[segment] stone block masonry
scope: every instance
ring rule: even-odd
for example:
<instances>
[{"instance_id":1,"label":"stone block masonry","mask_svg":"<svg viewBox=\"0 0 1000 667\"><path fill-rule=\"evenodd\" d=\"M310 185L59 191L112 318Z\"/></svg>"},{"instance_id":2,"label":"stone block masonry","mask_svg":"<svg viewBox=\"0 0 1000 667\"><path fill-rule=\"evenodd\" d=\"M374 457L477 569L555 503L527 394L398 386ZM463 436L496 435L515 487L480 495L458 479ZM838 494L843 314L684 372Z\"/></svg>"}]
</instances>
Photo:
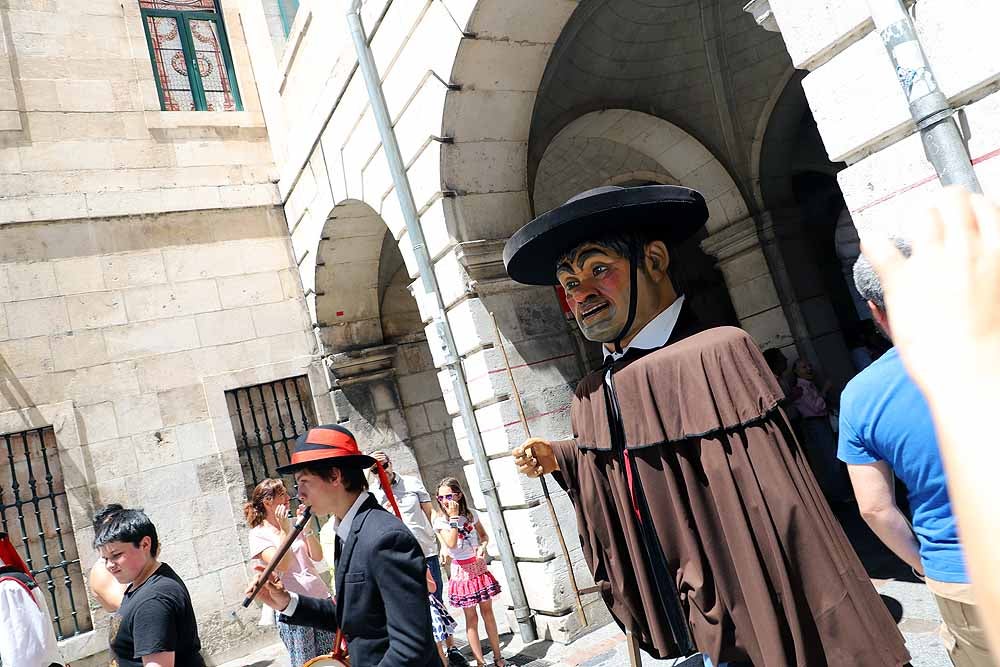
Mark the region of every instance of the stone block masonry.
<instances>
[{"instance_id":1,"label":"stone block masonry","mask_svg":"<svg viewBox=\"0 0 1000 667\"><path fill-rule=\"evenodd\" d=\"M285 226L279 210L265 207L25 225L0 231L0 381L0 424L13 423L11 415L40 413L45 422L51 405L62 405L73 432L56 429L72 520L85 573L95 561L89 517L97 507L112 502L144 508L159 528L165 560L181 573L193 594L206 655L219 654L262 641L252 610L232 615L246 580L241 538L244 482L234 440L219 428L211 404L225 401L217 376L240 373L240 383L253 384L301 374L317 350L302 294L284 292L281 273L295 270ZM106 648L106 642L75 636L64 648L74 664ZM80 244L49 244L51 229L68 230L75 225L85 230ZM96 635L106 636L106 618L95 611ZM323 385L313 392L325 398ZM140 233L117 233L135 227Z\"/></svg>"}]
</instances>

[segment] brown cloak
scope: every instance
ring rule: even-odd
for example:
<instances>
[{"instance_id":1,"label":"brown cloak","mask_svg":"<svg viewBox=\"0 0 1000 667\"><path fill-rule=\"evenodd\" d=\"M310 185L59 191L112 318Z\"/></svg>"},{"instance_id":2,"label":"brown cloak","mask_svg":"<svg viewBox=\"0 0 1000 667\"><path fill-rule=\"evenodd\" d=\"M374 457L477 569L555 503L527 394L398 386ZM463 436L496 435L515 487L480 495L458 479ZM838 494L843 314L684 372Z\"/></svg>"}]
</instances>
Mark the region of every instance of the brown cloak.
<instances>
[{"instance_id":1,"label":"brown cloak","mask_svg":"<svg viewBox=\"0 0 1000 667\"><path fill-rule=\"evenodd\" d=\"M613 373L625 440L648 506L650 522L679 595L682 612L696 647L715 662L748 660L758 667L896 667L909 661L903 639L825 500L777 400L783 395L752 339L740 329L726 327L707 330L634 359L616 362ZM656 591L624 473L622 455L613 447L603 369L585 377L578 386L571 413L575 441L552 442L561 470L555 476L574 502L585 558L617 623L634 631L646 651L659 658L680 656ZM671 341L684 336L680 322Z\"/></svg>"}]
</instances>

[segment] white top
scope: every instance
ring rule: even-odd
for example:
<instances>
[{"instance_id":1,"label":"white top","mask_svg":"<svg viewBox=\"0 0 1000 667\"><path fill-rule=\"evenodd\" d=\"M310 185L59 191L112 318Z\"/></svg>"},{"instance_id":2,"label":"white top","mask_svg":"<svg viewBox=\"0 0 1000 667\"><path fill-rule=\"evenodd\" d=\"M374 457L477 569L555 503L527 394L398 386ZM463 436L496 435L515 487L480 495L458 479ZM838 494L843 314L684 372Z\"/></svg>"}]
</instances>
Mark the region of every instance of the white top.
<instances>
[{"instance_id":1,"label":"white top","mask_svg":"<svg viewBox=\"0 0 1000 667\"><path fill-rule=\"evenodd\" d=\"M431 522L422 508L420 503L431 503L431 498L423 484L417 477L394 474L394 478L391 483L391 489L400 511L402 521L413 534L420 545L425 557L432 557L438 555L438 545ZM381 505L391 512L393 511L386 495L376 481L376 485L372 486L371 493Z\"/></svg>"},{"instance_id":2,"label":"white top","mask_svg":"<svg viewBox=\"0 0 1000 667\"><path fill-rule=\"evenodd\" d=\"M476 550L480 545L480 541L476 526L479 521L478 512L469 509L473 518L470 522L465 516L451 518L441 515L436 516L434 523L435 531L451 530L451 521L455 521L459 527L459 537L455 547L447 549L452 559L457 560L467 560L476 557Z\"/></svg>"},{"instance_id":3,"label":"white top","mask_svg":"<svg viewBox=\"0 0 1000 667\"><path fill-rule=\"evenodd\" d=\"M336 534L345 544L350 533L351 527L354 519L361 506L371 494L365 490L361 493L342 519L333 518Z\"/></svg>"},{"instance_id":4,"label":"white top","mask_svg":"<svg viewBox=\"0 0 1000 667\"><path fill-rule=\"evenodd\" d=\"M624 356L629 349L634 348L645 350L656 349L665 345L669 339L676 325L685 297L680 296L667 308L647 323L620 353L613 352L604 346L603 350L605 359L610 356L616 361Z\"/></svg>"},{"instance_id":5,"label":"white top","mask_svg":"<svg viewBox=\"0 0 1000 667\"><path fill-rule=\"evenodd\" d=\"M0 664L16 667L48 667L51 663L63 663L59 653L51 619L40 587L35 587L30 593L19 582L7 580L0 583L0 635Z\"/></svg>"}]
</instances>

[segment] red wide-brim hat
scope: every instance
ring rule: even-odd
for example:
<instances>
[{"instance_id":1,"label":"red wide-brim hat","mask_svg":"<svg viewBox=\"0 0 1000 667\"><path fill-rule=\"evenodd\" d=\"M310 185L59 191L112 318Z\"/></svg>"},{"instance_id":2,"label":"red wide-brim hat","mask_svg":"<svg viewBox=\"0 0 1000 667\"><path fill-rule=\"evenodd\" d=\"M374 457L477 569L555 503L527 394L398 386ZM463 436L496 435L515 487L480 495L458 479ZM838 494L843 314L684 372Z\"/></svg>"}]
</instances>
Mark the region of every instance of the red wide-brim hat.
<instances>
[{"instance_id":1,"label":"red wide-brim hat","mask_svg":"<svg viewBox=\"0 0 1000 667\"><path fill-rule=\"evenodd\" d=\"M331 463L341 467L368 469L377 462L374 458L363 453L359 450L356 439L348 429L338 425L321 425L312 428L305 434L297 438L289 464L276 468L280 474L290 474L309 465L319 463Z\"/></svg>"},{"instance_id":2,"label":"red wide-brim hat","mask_svg":"<svg viewBox=\"0 0 1000 667\"><path fill-rule=\"evenodd\" d=\"M583 243L616 232L641 231L650 236L674 244L684 241L704 226L709 214L705 199L699 192L686 187L667 185L651 185L632 187L604 186L581 193L564 204L539 216L514 233L507 242L503 251L504 264L510 278L519 283L535 285L557 285L556 263L566 253Z\"/></svg>"}]
</instances>

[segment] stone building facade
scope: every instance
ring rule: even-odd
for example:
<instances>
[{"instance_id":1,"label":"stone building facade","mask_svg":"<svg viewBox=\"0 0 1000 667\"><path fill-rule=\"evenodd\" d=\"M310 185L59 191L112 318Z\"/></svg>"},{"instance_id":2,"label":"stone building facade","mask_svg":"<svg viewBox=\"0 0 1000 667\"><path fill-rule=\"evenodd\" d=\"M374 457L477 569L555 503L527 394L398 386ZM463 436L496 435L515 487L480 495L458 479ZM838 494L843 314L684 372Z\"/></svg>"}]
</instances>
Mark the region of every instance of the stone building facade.
<instances>
[{"instance_id":1,"label":"stone building facade","mask_svg":"<svg viewBox=\"0 0 1000 667\"><path fill-rule=\"evenodd\" d=\"M858 249L851 218L863 226L896 222L901 208L935 185L864 0L752 3L711 0L414 0L366 0L361 12L451 326L454 331L527 596L541 632L563 640L579 630L566 577L537 483L517 477L507 452L524 438L498 346L507 346L533 434L567 435L567 404L574 384L596 355L563 316L554 290L517 286L505 278L499 257L505 239L526 221L584 189L607 184L677 183L697 188L709 199L710 217L704 236L674 251L675 275L705 320L741 325L763 346L808 359L837 384L853 376L845 334L864 316L844 275ZM394 338L401 329L386 322L407 298L387 283L381 262L399 252L407 270L397 287L419 274L344 17L348 2L301 2L282 48L269 26L270 2L245 1L243 20L259 90L279 173L278 186L310 311L335 375L347 378L356 395L338 394L349 404L367 405L384 396L383 423L403 413L406 429L414 430ZM984 35L971 48L960 35L972 26L988 26L997 9L987 1L919 0L915 10L919 28L951 98L965 109L972 149L987 188L996 115L991 97L1000 69ZM461 456L478 507L484 507L468 444L450 384L442 373L443 398L454 423L433 458L410 438L399 439L422 471L426 464L456 467ZM409 283L420 314L407 320L408 341L427 344L439 369L445 359L429 321L431 313L418 281ZM566 499L557 494L556 503L567 527L573 523ZM587 580L578 547L572 551L578 579ZM601 617L600 604L590 599L592 616Z\"/></svg>"},{"instance_id":2,"label":"stone building facade","mask_svg":"<svg viewBox=\"0 0 1000 667\"><path fill-rule=\"evenodd\" d=\"M298 400L301 393L310 419L334 419L275 183L276 174L236 2L197 2L175 21L171 2L13 0L0 5L0 330L0 502L4 529L25 549L59 619L64 657L74 665L107 664L107 615L86 597L82 575L95 561L91 515L96 507L113 502L145 508L160 530L163 558L184 578L194 598L206 652L220 658L272 637L256 629L257 614L239 608L246 582L242 505L247 481L248 446L268 437L263 424L247 438L232 415L241 390L252 387L290 391L297 424L270 397L242 397L245 416L281 415L282 429L302 429ZM195 100L176 21L183 21L200 53L199 95L212 110L188 110ZM153 60L147 29L155 21L163 57ZM187 91L158 85L153 63L165 66L164 80Z\"/></svg>"},{"instance_id":3,"label":"stone building facade","mask_svg":"<svg viewBox=\"0 0 1000 667\"><path fill-rule=\"evenodd\" d=\"M367 449L386 448L401 471L419 473L428 485L464 470L476 507L484 508L483 492L444 362L394 187L344 20L347 0L179 0L220 6L228 30L229 66L242 101L229 111L163 111L169 87L157 84L138 0L9 0L0 11L0 217L0 376L0 434L21 433L30 453L54 441L81 566L91 564L89 512L101 502L143 503L166 533L164 559L178 564L193 589L209 652L219 658L262 639L250 615L234 611L246 578L240 507L245 490L280 450L285 435L309 420L346 422ZM566 641L582 630L539 484L517 476L507 452L525 438L498 346L505 345L533 435L566 436L572 387L598 356L563 315L555 290L514 285L504 274L499 254L506 239L526 221L584 189L607 184L676 183L702 190L712 213L703 236L673 250L674 275L705 321L742 325L759 343L811 361L837 383L852 375L845 334L860 317L845 278L853 228L903 229L909 208L937 186L864 0L722 2L711 0L364 0L362 14L464 371L518 567L505 575L521 579L540 634ZM1000 18L991 0L917 0L912 11L925 48L946 93L957 108L983 186L997 192L1000 61L985 32ZM100 650L102 614L92 607L80 633L65 642L74 659ZM567 498L554 494L580 585L589 583ZM608 619L601 602L589 595L586 606L594 624Z\"/></svg>"}]
</instances>

